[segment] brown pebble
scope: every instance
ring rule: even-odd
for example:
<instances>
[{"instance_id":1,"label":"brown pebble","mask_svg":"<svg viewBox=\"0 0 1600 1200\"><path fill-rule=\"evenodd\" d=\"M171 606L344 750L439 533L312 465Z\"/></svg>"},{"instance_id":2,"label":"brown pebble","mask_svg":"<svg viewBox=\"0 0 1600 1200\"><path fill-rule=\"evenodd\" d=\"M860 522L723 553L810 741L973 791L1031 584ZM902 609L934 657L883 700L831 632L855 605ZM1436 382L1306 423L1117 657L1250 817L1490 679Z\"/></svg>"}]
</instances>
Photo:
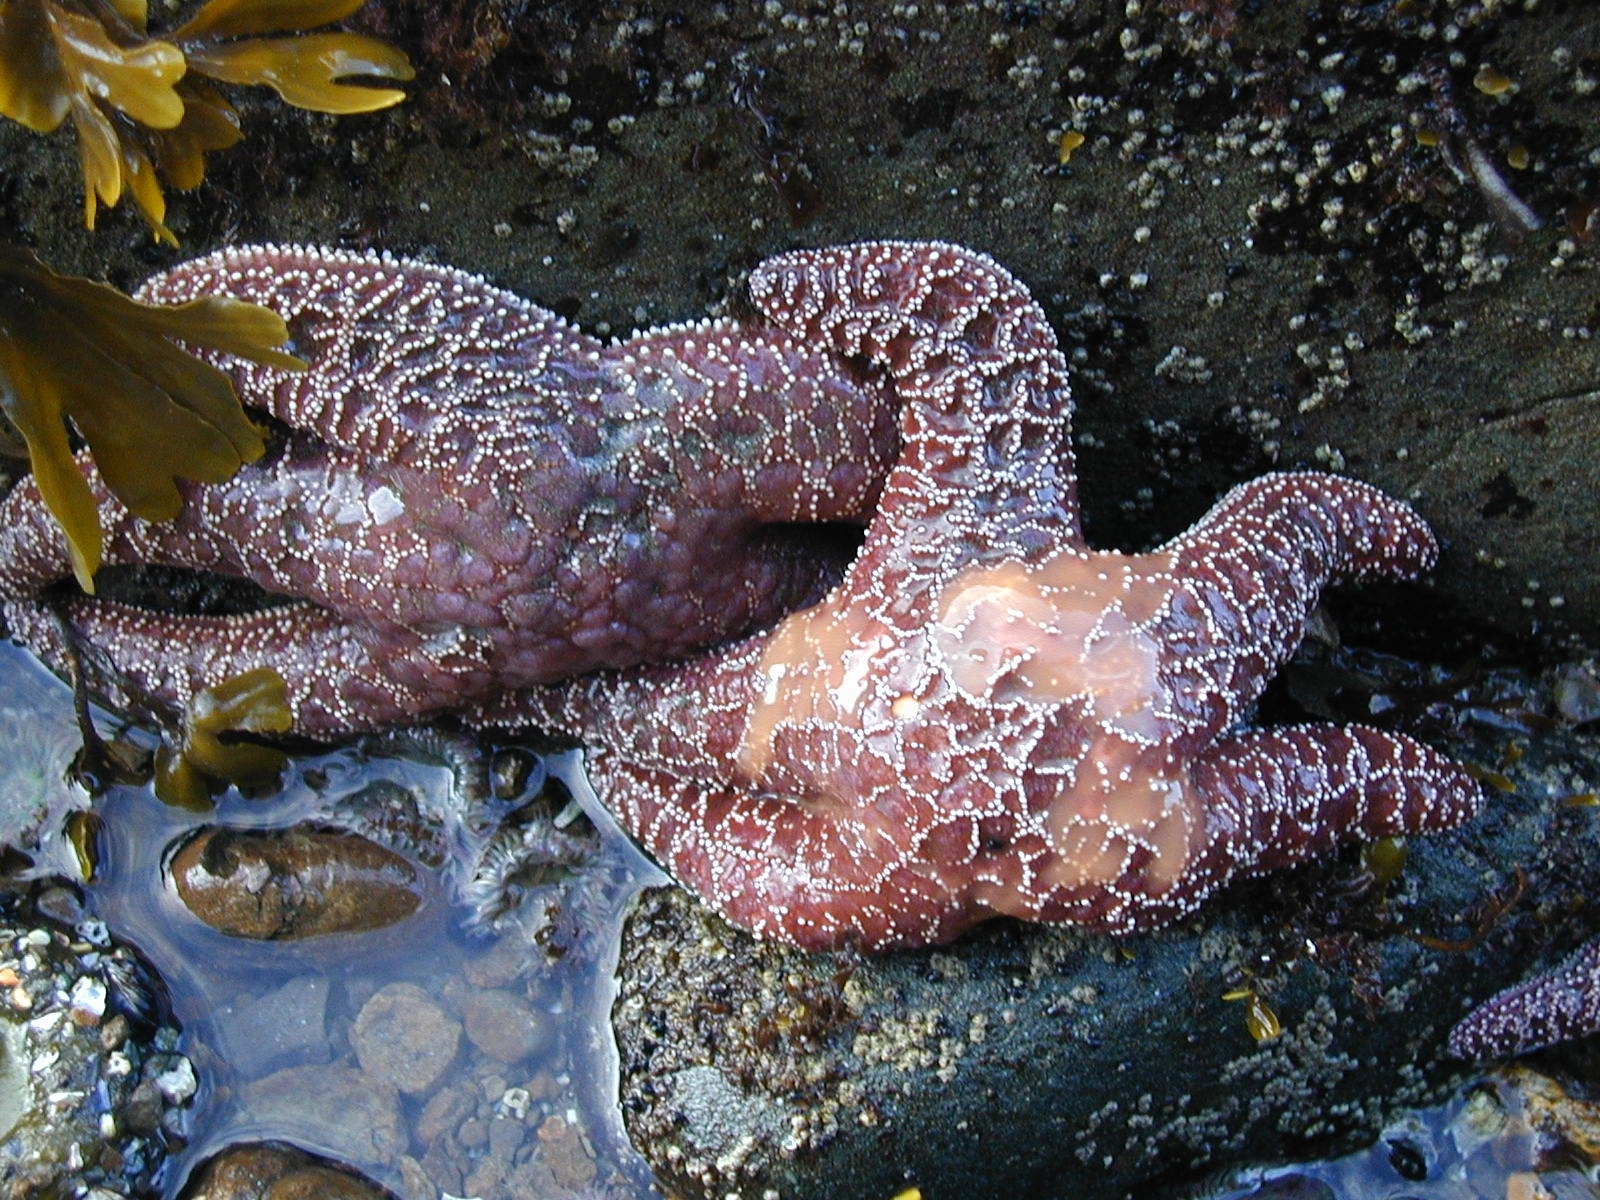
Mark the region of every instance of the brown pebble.
<instances>
[{"instance_id":1,"label":"brown pebble","mask_svg":"<svg viewBox=\"0 0 1600 1200\"><path fill-rule=\"evenodd\" d=\"M457 1056L462 1025L443 1011L418 985L398 981L379 990L362 1007L352 1027L349 1039L364 1072L410 1095L425 1095L433 1089Z\"/></svg>"},{"instance_id":2,"label":"brown pebble","mask_svg":"<svg viewBox=\"0 0 1600 1200\"><path fill-rule=\"evenodd\" d=\"M203 1165L186 1196L187 1200L393 1200L393 1194L373 1182L300 1149L277 1143L233 1145Z\"/></svg>"},{"instance_id":3,"label":"brown pebble","mask_svg":"<svg viewBox=\"0 0 1600 1200\"><path fill-rule=\"evenodd\" d=\"M457 1139L460 1145L467 1149L475 1149L486 1145L488 1138L488 1125L486 1121L475 1118L464 1122L460 1126L457 1133Z\"/></svg>"},{"instance_id":4,"label":"brown pebble","mask_svg":"<svg viewBox=\"0 0 1600 1200\"><path fill-rule=\"evenodd\" d=\"M467 1036L474 1046L488 1057L505 1064L517 1063L549 1049L554 1039L552 1023L548 1017L512 993L500 990L468 991L460 997L460 1008Z\"/></svg>"},{"instance_id":5,"label":"brown pebble","mask_svg":"<svg viewBox=\"0 0 1600 1200\"><path fill-rule=\"evenodd\" d=\"M432 1146L443 1136L452 1132L475 1112L478 1100L475 1087L469 1082L461 1081L442 1087L428 1099L416 1121L414 1130L417 1141L426 1148Z\"/></svg>"}]
</instances>

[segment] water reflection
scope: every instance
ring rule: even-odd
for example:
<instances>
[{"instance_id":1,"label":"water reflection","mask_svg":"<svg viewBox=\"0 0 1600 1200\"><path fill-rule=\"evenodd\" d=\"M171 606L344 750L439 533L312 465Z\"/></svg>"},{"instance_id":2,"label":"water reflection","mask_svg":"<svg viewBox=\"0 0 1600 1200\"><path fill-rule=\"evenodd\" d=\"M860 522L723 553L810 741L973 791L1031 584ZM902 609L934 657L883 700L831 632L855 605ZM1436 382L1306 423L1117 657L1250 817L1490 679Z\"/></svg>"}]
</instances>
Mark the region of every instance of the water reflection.
<instances>
[{"instance_id":1,"label":"water reflection","mask_svg":"<svg viewBox=\"0 0 1600 1200\"><path fill-rule=\"evenodd\" d=\"M638 890L663 878L613 826L582 779L575 753L536 758L524 750L499 751L532 764L498 793L487 784L497 749L427 735L377 741L296 762L272 794L247 798L230 788L210 813L188 813L162 805L148 787L113 787L96 805L104 825L88 904L118 935L138 945L165 980L202 1084L192 1142L168 1176L167 1194L175 1197L196 1165L232 1142L277 1138L351 1164L403 1196L628 1197L651 1195L647 1170L625 1140L616 1103L616 1056L608 1021L622 913ZM267 830L304 824L353 829L404 855L416 867L421 902L410 916L377 930L262 942L218 933L188 910L164 869L173 849L202 826ZM0 710L24 708L55 733L71 727L70 696L19 651L5 647ZM59 736L43 774L57 780L42 828L84 799L60 780L69 740ZM18 735L13 760L38 736ZM48 855L49 869L65 869L63 853Z\"/></svg>"}]
</instances>

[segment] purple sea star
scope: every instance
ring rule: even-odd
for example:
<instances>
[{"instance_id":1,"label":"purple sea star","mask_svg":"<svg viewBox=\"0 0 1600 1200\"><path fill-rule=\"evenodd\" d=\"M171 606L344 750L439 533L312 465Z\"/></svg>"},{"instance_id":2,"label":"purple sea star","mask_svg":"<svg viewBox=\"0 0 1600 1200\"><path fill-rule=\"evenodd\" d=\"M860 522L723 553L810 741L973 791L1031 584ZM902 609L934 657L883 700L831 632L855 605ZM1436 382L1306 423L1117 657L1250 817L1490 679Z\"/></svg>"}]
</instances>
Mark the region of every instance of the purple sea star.
<instances>
[{"instance_id":1,"label":"purple sea star","mask_svg":"<svg viewBox=\"0 0 1600 1200\"><path fill-rule=\"evenodd\" d=\"M868 519L894 450L894 399L888 387L784 332L721 321L657 329L605 346L546 311L463 272L383 256L264 246L203 257L150 280L142 298L172 303L216 292L267 305L284 316L310 371L297 375L210 356L231 373L245 402L288 427L265 458L226 484L188 487L182 517L158 526L132 519L85 460L107 534L106 563L165 563L243 577L301 602L239 617L177 618L76 597L63 604L68 621L110 666L107 684L127 696L179 706L203 686L263 664L284 675L298 730L318 735L414 722L433 712L592 669L665 658L744 634L820 596L844 564L786 530L785 523ZM60 661L59 628L37 594L70 574L63 541L26 479L0 506L0 592L11 633Z\"/></svg>"},{"instance_id":2,"label":"purple sea star","mask_svg":"<svg viewBox=\"0 0 1600 1200\"><path fill-rule=\"evenodd\" d=\"M529 720L585 739L598 792L651 852L724 915L759 934L813 947L938 943L998 914L1126 933L1183 915L1234 876L1286 866L1355 840L1453 827L1474 813L1480 789L1464 768L1409 738L1358 726L1241 730L1240 719L1299 639L1320 589L1333 579L1415 575L1437 555L1429 529L1410 508L1357 481L1310 473L1272 475L1236 488L1190 531L1146 555L1089 551L1079 533L1065 363L1044 316L1023 287L989 259L950 245L881 243L793 254L764 263L751 282L757 307L800 341L886 370L902 397L901 449L857 559L822 603L788 617L772 631L678 665L609 673L524 693L478 714L478 720Z\"/></svg>"},{"instance_id":3,"label":"purple sea star","mask_svg":"<svg viewBox=\"0 0 1600 1200\"><path fill-rule=\"evenodd\" d=\"M1600 1032L1600 937L1585 944L1553 969L1500 992L1478 1006L1452 1030L1448 1043L1450 1053L1465 1060L1510 1057Z\"/></svg>"}]
</instances>

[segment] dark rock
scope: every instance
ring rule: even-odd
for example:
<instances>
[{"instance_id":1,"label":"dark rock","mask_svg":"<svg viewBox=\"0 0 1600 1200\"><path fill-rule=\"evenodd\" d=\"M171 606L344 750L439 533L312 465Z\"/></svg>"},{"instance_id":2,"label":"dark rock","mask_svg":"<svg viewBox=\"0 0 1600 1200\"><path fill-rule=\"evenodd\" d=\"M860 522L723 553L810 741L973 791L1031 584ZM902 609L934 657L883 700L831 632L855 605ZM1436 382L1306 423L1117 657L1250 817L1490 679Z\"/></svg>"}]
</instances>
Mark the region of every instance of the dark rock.
<instances>
[{"instance_id":1,"label":"dark rock","mask_svg":"<svg viewBox=\"0 0 1600 1200\"><path fill-rule=\"evenodd\" d=\"M402 857L361 836L343 831L298 826L270 831L205 827L182 843L171 857L168 870L179 895L194 916L218 931L235 937L258 939L295 939L384 928L414 913L422 901L416 869Z\"/></svg>"},{"instance_id":2,"label":"dark rock","mask_svg":"<svg viewBox=\"0 0 1600 1200\"><path fill-rule=\"evenodd\" d=\"M232 1146L205 1162L184 1192L181 1200L394 1200L393 1193L349 1169L292 1146L275 1143L262 1143Z\"/></svg>"},{"instance_id":3,"label":"dark rock","mask_svg":"<svg viewBox=\"0 0 1600 1200\"><path fill-rule=\"evenodd\" d=\"M1562 799L1600 787L1600 738L1556 733L1537 741L1514 770L1517 792L1491 795L1477 824L1450 836L1413 840L1404 873L1386 892L1363 885L1359 854L1238 885L1177 928L1118 940L1067 930L998 923L946 948L869 958L801 953L752 941L676 889L651 893L627 927L616 1016L625 1120L669 1191L691 1198L889 1196L915 1182L928 1194L978 1198L1046 1194L1063 1178L1086 1200L1141 1193L1244 1155L1272 1161L1328 1151L1374 1133L1385 1112L1431 1098L1462 1065L1444 1059L1444 1036L1469 1005L1583 937L1582 897L1600 885L1600 825ZM1246 1026L1247 999L1229 1002L1228 992L1254 993L1282 1020L1281 1036L1258 1044ZM1497 923L1494 896L1523 900Z\"/></svg>"}]
</instances>

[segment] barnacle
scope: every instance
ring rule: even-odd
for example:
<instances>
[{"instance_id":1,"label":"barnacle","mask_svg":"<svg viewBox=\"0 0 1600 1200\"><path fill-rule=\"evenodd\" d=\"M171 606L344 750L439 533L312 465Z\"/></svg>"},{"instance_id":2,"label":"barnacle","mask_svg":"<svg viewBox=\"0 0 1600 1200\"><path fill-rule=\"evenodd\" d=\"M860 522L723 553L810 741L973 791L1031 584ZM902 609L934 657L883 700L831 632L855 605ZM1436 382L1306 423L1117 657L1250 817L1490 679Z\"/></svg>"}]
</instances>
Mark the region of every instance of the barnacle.
<instances>
[{"instance_id":1,"label":"barnacle","mask_svg":"<svg viewBox=\"0 0 1600 1200\"><path fill-rule=\"evenodd\" d=\"M237 112L202 76L222 83L271 86L290 105L339 115L390 107L405 97L401 90L346 84L351 77L408 80L414 75L405 53L376 39L349 33L298 34L350 15L366 0L209 0L188 21L161 39L148 35L146 0L0 0L0 112L36 131L51 132L70 116L78 135L87 225L93 229L97 206L114 207L126 190L158 239L176 245L176 239L164 223L165 202L156 173L181 190L196 186L204 176L204 154L233 145L242 137Z\"/></svg>"},{"instance_id":2,"label":"barnacle","mask_svg":"<svg viewBox=\"0 0 1600 1200\"><path fill-rule=\"evenodd\" d=\"M189 811L207 811L211 793L224 783L253 786L274 783L288 760L284 752L248 739L248 735L279 734L288 731L292 722L285 682L275 669L263 667L227 678L194 694L184 714L182 744L176 748L164 743L157 755L154 785L158 797L168 804Z\"/></svg>"},{"instance_id":3,"label":"barnacle","mask_svg":"<svg viewBox=\"0 0 1600 1200\"><path fill-rule=\"evenodd\" d=\"M103 284L55 274L25 249L0 246L0 407L25 442L41 497L65 533L78 582L88 592L100 558L101 536L96 505L72 451L64 421L68 418L86 443L107 486L135 514L147 520L171 519L182 507L176 478L218 482L264 452L262 434L245 414L226 374L175 346L170 338L286 369L302 369L302 361L272 348L288 339L284 321L266 308L212 296L171 307L139 303Z\"/></svg>"}]
</instances>

